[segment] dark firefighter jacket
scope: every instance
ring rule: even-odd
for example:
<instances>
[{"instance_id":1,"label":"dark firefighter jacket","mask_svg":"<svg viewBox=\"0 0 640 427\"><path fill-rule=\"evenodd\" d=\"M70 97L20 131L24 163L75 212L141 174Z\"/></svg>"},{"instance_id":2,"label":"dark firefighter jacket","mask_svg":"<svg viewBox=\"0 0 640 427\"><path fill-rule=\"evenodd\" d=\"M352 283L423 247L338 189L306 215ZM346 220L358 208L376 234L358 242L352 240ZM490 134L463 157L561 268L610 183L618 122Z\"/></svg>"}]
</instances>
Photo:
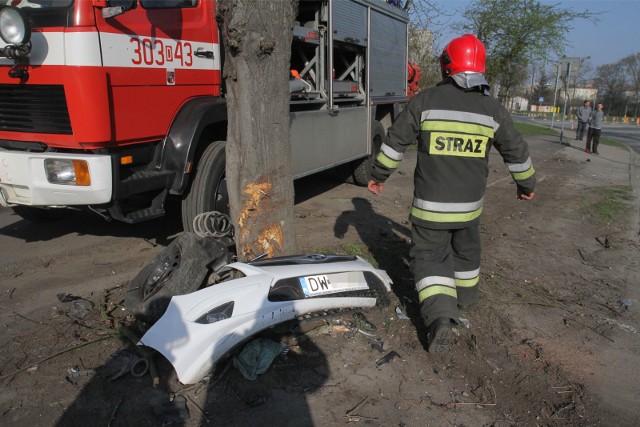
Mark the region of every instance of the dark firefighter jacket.
<instances>
[{"instance_id":1,"label":"dark firefighter jacket","mask_svg":"<svg viewBox=\"0 0 640 427\"><path fill-rule=\"evenodd\" d=\"M510 115L506 109L495 100L485 94L482 86L464 90L449 77L435 87L425 90L414 96L390 129L372 170L372 179L383 183L398 166L406 149L418 139L418 155L414 178L414 197L410 220L416 225L437 229L448 229L463 228L478 220L481 215L488 172L488 157L491 146L496 147L521 192L528 194L534 191L535 175L527 144L519 132L515 129Z\"/></svg>"}]
</instances>

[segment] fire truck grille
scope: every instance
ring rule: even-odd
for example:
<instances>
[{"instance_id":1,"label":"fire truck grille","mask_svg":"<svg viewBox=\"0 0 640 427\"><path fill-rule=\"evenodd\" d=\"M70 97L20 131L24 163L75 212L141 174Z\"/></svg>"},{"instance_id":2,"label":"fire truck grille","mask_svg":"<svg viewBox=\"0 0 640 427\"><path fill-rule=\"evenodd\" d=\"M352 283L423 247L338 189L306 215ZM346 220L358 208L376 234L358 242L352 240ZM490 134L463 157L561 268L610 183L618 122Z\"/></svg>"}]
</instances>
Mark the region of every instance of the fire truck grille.
<instances>
[{"instance_id":1,"label":"fire truck grille","mask_svg":"<svg viewBox=\"0 0 640 427\"><path fill-rule=\"evenodd\" d=\"M45 85L0 85L0 130L4 131L61 134L71 134L72 130L63 86Z\"/></svg>"}]
</instances>

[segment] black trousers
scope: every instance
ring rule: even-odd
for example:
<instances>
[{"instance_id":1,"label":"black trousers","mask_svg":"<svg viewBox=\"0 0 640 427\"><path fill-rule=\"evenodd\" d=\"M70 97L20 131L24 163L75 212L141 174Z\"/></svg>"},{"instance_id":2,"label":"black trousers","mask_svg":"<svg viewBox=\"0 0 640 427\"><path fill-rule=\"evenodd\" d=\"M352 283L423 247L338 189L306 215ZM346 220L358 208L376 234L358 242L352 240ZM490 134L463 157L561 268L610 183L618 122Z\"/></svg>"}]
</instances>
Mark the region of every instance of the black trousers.
<instances>
[{"instance_id":1,"label":"black trousers","mask_svg":"<svg viewBox=\"0 0 640 427\"><path fill-rule=\"evenodd\" d=\"M477 300L481 255L479 225L478 221L466 228L438 230L412 225L411 267L421 306L421 314L427 326L440 317L450 318L457 322L459 314L458 308L465 308Z\"/></svg>"},{"instance_id":2,"label":"black trousers","mask_svg":"<svg viewBox=\"0 0 640 427\"><path fill-rule=\"evenodd\" d=\"M601 129L596 129L590 127L587 134L586 146L586 150L590 150L595 153L599 152L598 151L598 147L601 133Z\"/></svg>"}]
</instances>

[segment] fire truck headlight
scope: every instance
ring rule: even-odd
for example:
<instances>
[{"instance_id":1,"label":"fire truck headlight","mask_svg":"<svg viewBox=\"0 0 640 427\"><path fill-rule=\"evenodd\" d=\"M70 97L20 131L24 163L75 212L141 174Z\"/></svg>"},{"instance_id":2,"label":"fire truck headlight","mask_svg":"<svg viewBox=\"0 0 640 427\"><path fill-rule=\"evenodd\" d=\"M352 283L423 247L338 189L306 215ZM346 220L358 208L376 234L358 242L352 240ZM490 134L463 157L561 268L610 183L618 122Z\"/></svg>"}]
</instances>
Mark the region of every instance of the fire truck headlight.
<instances>
[{"instance_id":1,"label":"fire truck headlight","mask_svg":"<svg viewBox=\"0 0 640 427\"><path fill-rule=\"evenodd\" d=\"M12 45L20 45L28 43L30 40L31 30L29 21L25 16L22 11L14 7L7 6L0 8L0 36L5 43Z\"/></svg>"},{"instance_id":2,"label":"fire truck headlight","mask_svg":"<svg viewBox=\"0 0 640 427\"><path fill-rule=\"evenodd\" d=\"M55 184L82 186L89 186L91 183L89 168L87 162L82 160L64 159L45 159L44 163L47 179L50 183Z\"/></svg>"}]
</instances>

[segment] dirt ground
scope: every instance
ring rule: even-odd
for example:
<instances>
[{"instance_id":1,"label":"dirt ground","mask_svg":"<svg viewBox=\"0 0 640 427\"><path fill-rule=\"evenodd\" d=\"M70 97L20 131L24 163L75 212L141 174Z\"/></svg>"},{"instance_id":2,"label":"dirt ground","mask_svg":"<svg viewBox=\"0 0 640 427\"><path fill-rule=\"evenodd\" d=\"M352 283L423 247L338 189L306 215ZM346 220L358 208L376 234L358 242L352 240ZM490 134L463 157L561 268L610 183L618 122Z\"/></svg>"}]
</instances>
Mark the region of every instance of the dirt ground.
<instances>
[{"instance_id":1,"label":"dirt ground","mask_svg":"<svg viewBox=\"0 0 640 427\"><path fill-rule=\"evenodd\" d=\"M482 222L483 253L480 302L460 314L465 325L456 330L456 344L450 354L435 357L424 350L424 335L408 265L410 231L407 217L412 195L412 170L416 153L409 153L399 172L390 179L381 197L347 184L334 185L319 177L307 178L296 185L298 202L295 206L299 252L358 253L387 271L394 281L389 305L360 312L377 328L371 331L351 313L294 325L298 345L292 339L292 325L268 332L269 339L284 339L292 347L254 381L246 380L229 362L221 363L206 381L190 387L178 383L170 365L156 354L157 381L149 374L136 378L127 372L115 379L128 343L122 327L137 331L122 305L127 282L175 236L175 230L158 228L163 238L144 236L115 239L80 252L64 251L44 259L38 255L0 264L0 426L156 426L166 424L190 426L263 425L293 426L372 425L391 426L636 425L640 422L639 323L640 242L638 237L639 163L628 150L603 145L600 156L588 155L551 137L528 138L539 180L535 199L528 203L516 200L514 187L498 155L491 155L491 173ZM339 326L337 319L356 322L365 333ZM393 351L394 358L379 366L375 362ZM0 229L0 234L10 234L17 224ZM69 294L66 299L55 296L62 288ZM77 217L68 227L83 227ZM37 239L20 249L37 247Z\"/></svg>"}]
</instances>

